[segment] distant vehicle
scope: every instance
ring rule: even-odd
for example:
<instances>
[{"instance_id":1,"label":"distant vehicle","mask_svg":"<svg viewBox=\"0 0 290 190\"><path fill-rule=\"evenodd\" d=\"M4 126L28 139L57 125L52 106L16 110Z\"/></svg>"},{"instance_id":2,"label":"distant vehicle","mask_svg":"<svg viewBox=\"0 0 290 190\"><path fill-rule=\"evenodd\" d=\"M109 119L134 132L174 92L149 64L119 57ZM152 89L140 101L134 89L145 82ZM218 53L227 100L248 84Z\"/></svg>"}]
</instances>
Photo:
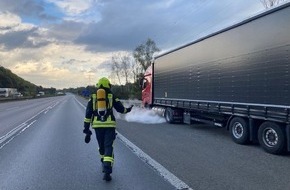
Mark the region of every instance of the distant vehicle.
<instances>
[{"instance_id":1,"label":"distant vehicle","mask_svg":"<svg viewBox=\"0 0 290 190\"><path fill-rule=\"evenodd\" d=\"M18 89L12 88L0 88L0 97L11 97L15 94L18 93L17 90Z\"/></svg>"},{"instance_id":2,"label":"distant vehicle","mask_svg":"<svg viewBox=\"0 0 290 190\"><path fill-rule=\"evenodd\" d=\"M40 91L35 95L38 97L46 95L45 94L45 92L41 91Z\"/></svg>"},{"instance_id":3,"label":"distant vehicle","mask_svg":"<svg viewBox=\"0 0 290 190\"><path fill-rule=\"evenodd\" d=\"M55 94L60 95L64 95L64 93L62 92L58 92Z\"/></svg>"},{"instance_id":4,"label":"distant vehicle","mask_svg":"<svg viewBox=\"0 0 290 190\"><path fill-rule=\"evenodd\" d=\"M15 92L17 93L13 94L13 97L23 97L23 95L19 92Z\"/></svg>"},{"instance_id":5,"label":"distant vehicle","mask_svg":"<svg viewBox=\"0 0 290 190\"><path fill-rule=\"evenodd\" d=\"M267 11L261 14L237 24L156 57L152 65L145 73L142 82L142 101L144 106L153 108L161 112L168 123L181 122L189 124L196 122L206 123L221 127L226 127L230 132L234 142L241 144L258 141L264 150L270 153L279 154L286 150L290 151L290 100L289 96L290 90L290 26L289 22L290 14L290 3L286 3L281 6Z\"/></svg>"}]
</instances>

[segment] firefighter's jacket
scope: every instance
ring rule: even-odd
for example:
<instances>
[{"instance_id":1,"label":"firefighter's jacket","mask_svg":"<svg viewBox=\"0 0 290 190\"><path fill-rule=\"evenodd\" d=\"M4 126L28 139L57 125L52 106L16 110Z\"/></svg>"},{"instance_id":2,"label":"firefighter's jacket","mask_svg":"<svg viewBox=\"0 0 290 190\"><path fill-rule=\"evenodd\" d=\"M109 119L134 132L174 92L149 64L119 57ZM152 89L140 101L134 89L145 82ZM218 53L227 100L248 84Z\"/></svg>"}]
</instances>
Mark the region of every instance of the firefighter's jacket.
<instances>
[{"instance_id":1,"label":"firefighter's jacket","mask_svg":"<svg viewBox=\"0 0 290 190\"><path fill-rule=\"evenodd\" d=\"M86 115L84 120L85 126L85 128L89 129L90 123L92 126L92 128L107 127L116 127L116 122L115 117L113 113L113 107L117 112L122 113L127 113L127 110L123 105L118 98L116 98L110 90L105 88L105 89L107 96L107 115L105 121L101 121L100 117L98 116L97 99L97 95L93 93L87 105L86 111Z\"/></svg>"}]
</instances>

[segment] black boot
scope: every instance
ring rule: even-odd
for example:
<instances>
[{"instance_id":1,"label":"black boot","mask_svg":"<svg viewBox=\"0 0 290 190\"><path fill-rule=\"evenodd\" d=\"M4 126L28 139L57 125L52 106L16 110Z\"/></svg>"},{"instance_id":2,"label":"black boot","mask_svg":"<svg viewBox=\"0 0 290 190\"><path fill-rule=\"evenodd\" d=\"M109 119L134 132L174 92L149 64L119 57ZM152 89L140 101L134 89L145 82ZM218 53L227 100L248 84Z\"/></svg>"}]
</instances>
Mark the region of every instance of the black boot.
<instances>
[{"instance_id":1,"label":"black boot","mask_svg":"<svg viewBox=\"0 0 290 190\"><path fill-rule=\"evenodd\" d=\"M109 173L105 173L103 179L103 180L107 181L111 181L112 179L111 175Z\"/></svg>"}]
</instances>

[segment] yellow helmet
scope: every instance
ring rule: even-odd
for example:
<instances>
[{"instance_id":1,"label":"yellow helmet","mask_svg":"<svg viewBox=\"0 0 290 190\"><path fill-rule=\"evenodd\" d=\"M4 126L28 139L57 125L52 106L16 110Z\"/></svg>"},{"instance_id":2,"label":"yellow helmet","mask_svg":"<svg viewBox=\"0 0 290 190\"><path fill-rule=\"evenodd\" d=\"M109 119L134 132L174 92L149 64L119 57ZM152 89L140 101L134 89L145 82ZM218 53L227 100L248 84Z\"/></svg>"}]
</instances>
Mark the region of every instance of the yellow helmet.
<instances>
[{"instance_id":1,"label":"yellow helmet","mask_svg":"<svg viewBox=\"0 0 290 190\"><path fill-rule=\"evenodd\" d=\"M100 79L99 79L98 83L96 85L97 88L103 87L104 88L111 88L111 85L109 80L105 77L104 77Z\"/></svg>"}]
</instances>

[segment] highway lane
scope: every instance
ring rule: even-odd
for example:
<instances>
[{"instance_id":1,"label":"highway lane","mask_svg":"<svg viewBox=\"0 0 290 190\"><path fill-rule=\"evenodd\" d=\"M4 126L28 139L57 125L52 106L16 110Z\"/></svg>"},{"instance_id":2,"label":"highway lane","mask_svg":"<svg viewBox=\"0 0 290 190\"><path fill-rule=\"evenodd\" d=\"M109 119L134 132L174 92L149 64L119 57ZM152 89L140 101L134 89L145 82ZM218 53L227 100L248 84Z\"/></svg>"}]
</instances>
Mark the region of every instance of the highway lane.
<instances>
[{"instance_id":1,"label":"highway lane","mask_svg":"<svg viewBox=\"0 0 290 190\"><path fill-rule=\"evenodd\" d=\"M232 140L227 130L203 125L159 124L151 124L129 123L119 120L118 131L125 136L132 142L174 174L192 188L199 190L274 190L283 190L290 189L290 180L289 176L290 168L290 158L289 154L280 156L269 154L263 151L259 145L250 145L246 146L235 144Z\"/></svg>"},{"instance_id":2,"label":"highway lane","mask_svg":"<svg viewBox=\"0 0 290 190\"><path fill-rule=\"evenodd\" d=\"M118 120L117 130L124 136L163 166L184 182L190 187L195 190L267 190L281 190L290 189L289 170L290 172L290 158L289 154L280 156L269 154L263 151L259 145L239 145L234 143L231 138L229 132L224 129L198 124L193 125L173 124L155 124L129 123L122 120ZM142 111L138 113L142 116ZM136 110L133 108L132 113Z\"/></svg>"},{"instance_id":3,"label":"highway lane","mask_svg":"<svg viewBox=\"0 0 290 190\"><path fill-rule=\"evenodd\" d=\"M121 134L128 139L194 190L216 189L251 190L261 189L266 190L274 189L281 190L290 189L289 179L290 161L290 155L277 156L266 153L257 145L244 146L235 144L226 130L202 125L154 124L129 123L119 119L117 128L119 137L116 141L116 161L112 184L105 183L101 180L100 165L96 148L96 139L88 145L83 143L82 125L84 112L84 108L77 103L72 96L66 96L61 102L42 116L38 117L36 122L9 143L0 149L0 189L6 188L11 189L100 189L104 188L119 189L173 189L170 185L161 178L158 173L145 164L128 149L119 139ZM77 97L78 101L85 105L87 100Z\"/></svg>"},{"instance_id":4,"label":"highway lane","mask_svg":"<svg viewBox=\"0 0 290 190\"><path fill-rule=\"evenodd\" d=\"M34 116L42 112L50 109L63 99L63 95L58 97L42 98L36 99L17 101L1 103L0 106L0 137Z\"/></svg>"},{"instance_id":5,"label":"highway lane","mask_svg":"<svg viewBox=\"0 0 290 190\"><path fill-rule=\"evenodd\" d=\"M45 189L115 189L121 190L124 189L176 189L166 181L155 171L137 157L131 150L118 140L115 144L115 161L113 179L109 184L102 180L101 164L97 150L97 141L93 138L91 143L85 144L83 140L84 136L82 133L84 113L84 108L76 102L73 96L69 95L63 97L59 97L54 100L56 104L52 103L49 99L47 105L50 109L44 111L36 117L31 120L30 123L13 136L12 140L7 141L5 145L0 146L0 190ZM31 110L45 104L46 100L40 104L31 102L28 103L35 106L21 105ZM2 111L0 115L9 112L7 106L1 107ZM17 122L24 122L32 116L28 114L27 116L21 116L23 120ZM13 124L14 119L4 121ZM24 108L19 114L26 112ZM38 111L43 109L39 108Z\"/></svg>"},{"instance_id":6,"label":"highway lane","mask_svg":"<svg viewBox=\"0 0 290 190\"><path fill-rule=\"evenodd\" d=\"M118 132L127 138L146 153L193 189L198 190L271 190L281 190L290 189L289 177L290 165L290 158L289 154L280 156L269 154L263 151L259 145L239 145L234 143L231 138L229 132L224 129L198 124L193 125L173 124L146 124L130 122L130 123L119 119L117 128ZM136 111L133 108L132 112Z\"/></svg>"}]
</instances>

